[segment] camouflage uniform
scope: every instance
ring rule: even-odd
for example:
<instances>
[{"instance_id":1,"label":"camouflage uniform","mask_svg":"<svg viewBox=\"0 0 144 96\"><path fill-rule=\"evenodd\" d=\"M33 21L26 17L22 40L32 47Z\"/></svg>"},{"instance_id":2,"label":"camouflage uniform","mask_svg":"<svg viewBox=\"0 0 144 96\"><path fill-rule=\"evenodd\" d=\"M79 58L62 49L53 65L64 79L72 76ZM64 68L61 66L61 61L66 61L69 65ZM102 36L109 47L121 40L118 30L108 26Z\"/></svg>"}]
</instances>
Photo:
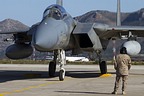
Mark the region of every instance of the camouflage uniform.
<instances>
[{"instance_id":1,"label":"camouflage uniform","mask_svg":"<svg viewBox=\"0 0 144 96\"><path fill-rule=\"evenodd\" d=\"M114 67L116 71L116 78L115 83L114 92L118 92L117 91L119 87L119 83L121 78L122 78L122 82L123 80L122 85L122 90L124 93L126 86L127 82L126 82L128 78L129 72L128 72L131 66L131 58L126 54L120 54L118 55L117 56L115 61L114 59Z\"/></svg>"}]
</instances>

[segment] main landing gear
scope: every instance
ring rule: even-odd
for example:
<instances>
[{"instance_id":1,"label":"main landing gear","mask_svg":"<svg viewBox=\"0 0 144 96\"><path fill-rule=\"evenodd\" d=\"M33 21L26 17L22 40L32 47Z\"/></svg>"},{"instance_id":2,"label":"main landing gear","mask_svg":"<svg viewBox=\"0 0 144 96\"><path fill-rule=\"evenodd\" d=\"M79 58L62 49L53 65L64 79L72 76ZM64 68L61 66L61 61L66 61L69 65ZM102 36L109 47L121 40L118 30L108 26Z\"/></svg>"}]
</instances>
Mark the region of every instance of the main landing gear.
<instances>
[{"instance_id":1,"label":"main landing gear","mask_svg":"<svg viewBox=\"0 0 144 96\"><path fill-rule=\"evenodd\" d=\"M101 74L106 74L107 72L107 66L106 61L102 61L101 57L102 59L101 52L102 51L98 50L96 52L99 59L99 63Z\"/></svg>"},{"instance_id":2,"label":"main landing gear","mask_svg":"<svg viewBox=\"0 0 144 96\"><path fill-rule=\"evenodd\" d=\"M63 68L66 63L66 59L65 52L64 50L56 50L58 51L54 51L54 57L53 62L52 60L49 64L49 75L50 77L54 77L55 75L56 69L56 65L58 61L60 67L59 76L59 80L62 81L64 80L65 76L65 69ZM101 74L106 74L107 72L107 68L106 61L102 61L101 59L102 55L101 57L101 51L97 50L99 51L96 51L97 54L99 58L99 63Z\"/></svg>"},{"instance_id":3,"label":"main landing gear","mask_svg":"<svg viewBox=\"0 0 144 96\"><path fill-rule=\"evenodd\" d=\"M65 69L63 68L64 66L65 63L66 65L66 60L65 51L63 50L56 50L58 51L54 51L54 57L53 62L52 60L49 64L49 75L50 77L54 77L56 70L56 63L58 62L60 67L59 76L59 80L62 81L64 80L65 76Z\"/></svg>"}]
</instances>

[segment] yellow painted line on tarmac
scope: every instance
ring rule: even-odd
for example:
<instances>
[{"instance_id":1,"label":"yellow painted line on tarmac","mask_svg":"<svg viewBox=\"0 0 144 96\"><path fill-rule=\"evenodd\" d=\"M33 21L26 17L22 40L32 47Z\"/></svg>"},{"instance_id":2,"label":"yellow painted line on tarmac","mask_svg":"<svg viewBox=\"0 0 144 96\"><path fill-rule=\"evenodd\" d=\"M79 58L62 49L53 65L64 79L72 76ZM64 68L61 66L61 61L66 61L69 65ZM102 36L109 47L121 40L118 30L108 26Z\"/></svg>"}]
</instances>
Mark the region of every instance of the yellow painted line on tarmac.
<instances>
[{"instance_id":1,"label":"yellow painted line on tarmac","mask_svg":"<svg viewBox=\"0 0 144 96\"><path fill-rule=\"evenodd\" d=\"M61 83L59 82L61 81L56 82L50 81L50 82L42 84L41 84L34 86L30 86L25 88L14 90L13 91L0 93L0 96L11 95L9 94L20 93L26 91L27 91L38 88L46 86L53 84Z\"/></svg>"},{"instance_id":2,"label":"yellow painted line on tarmac","mask_svg":"<svg viewBox=\"0 0 144 96\"><path fill-rule=\"evenodd\" d=\"M100 75L100 77L111 77L113 75L111 74L104 74Z\"/></svg>"},{"instance_id":3,"label":"yellow painted line on tarmac","mask_svg":"<svg viewBox=\"0 0 144 96\"><path fill-rule=\"evenodd\" d=\"M5 96L2 94L0 94L0 96Z\"/></svg>"},{"instance_id":4,"label":"yellow painted line on tarmac","mask_svg":"<svg viewBox=\"0 0 144 96\"><path fill-rule=\"evenodd\" d=\"M12 94L19 93L32 90L35 89L47 86L49 85L61 83L61 81L48 81L48 83L45 83L33 86L29 86L25 88L14 90L13 91L0 93L0 96L3 96ZM67 80L72 80L69 78L65 78L65 82Z\"/></svg>"},{"instance_id":5,"label":"yellow painted line on tarmac","mask_svg":"<svg viewBox=\"0 0 144 96\"><path fill-rule=\"evenodd\" d=\"M10 92L3 92L5 93L0 93L0 96L4 96L10 94Z\"/></svg>"}]
</instances>

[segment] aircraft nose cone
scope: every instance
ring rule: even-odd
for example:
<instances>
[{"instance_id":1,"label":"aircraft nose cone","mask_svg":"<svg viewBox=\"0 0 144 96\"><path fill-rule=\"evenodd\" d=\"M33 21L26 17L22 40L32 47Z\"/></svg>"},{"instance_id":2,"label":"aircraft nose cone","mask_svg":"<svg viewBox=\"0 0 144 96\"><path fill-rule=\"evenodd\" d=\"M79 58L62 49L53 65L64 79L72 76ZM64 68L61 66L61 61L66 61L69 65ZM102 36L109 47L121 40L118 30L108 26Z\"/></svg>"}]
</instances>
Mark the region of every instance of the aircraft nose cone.
<instances>
[{"instance_id":1,"label":"aircraft nose cone","mask_svg":"<svg viewBox=\"0 0 144 96\"><path fill-rule=\"evenodd\" d=\"M66 43L64 42L68 42L67 39L67 35L66 35L68 31L67 31L68 29L66 23L62 20L56 20L52 18L48 17L50 18L47 18L43 20L42 21L38 27L36 32L34 33L33 38L33 44L36 49L40 51L50 51L55 49L59 49L63 47L62 46Z\"/></svg>"},{"instance_id":2,"label":"aircraft nose cone","mask_svg":"<svg viewBox=\"0 0 144 96\"><path fill-rule=\"evenodd\" d=\"M34 47L35 46L37 50L43 51L47 51L51 49L56 45L58 38L57 32L58 30L56 28L56 21L55 23L53 19L47 19L43 21L42 21L40 25L38 26L37 30L34 35L33 39L34 43Z\"/></svg>"}]
</instances>

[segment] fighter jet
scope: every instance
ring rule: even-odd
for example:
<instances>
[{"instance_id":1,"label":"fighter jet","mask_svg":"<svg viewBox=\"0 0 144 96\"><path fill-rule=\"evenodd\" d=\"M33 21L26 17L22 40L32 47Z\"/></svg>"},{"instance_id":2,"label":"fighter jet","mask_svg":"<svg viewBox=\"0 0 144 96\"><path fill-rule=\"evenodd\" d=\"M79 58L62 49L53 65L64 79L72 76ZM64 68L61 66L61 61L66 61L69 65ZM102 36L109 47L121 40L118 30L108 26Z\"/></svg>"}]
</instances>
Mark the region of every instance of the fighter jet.
<instances>
[{"instance_id":1,"label":"fighter jet","mask_svg":"<svg viewBox=\"0 0 144 96\"><path fill-rule=\"evenodd\" d=\"M72 50L73 55L74 54L78 54L83 51L95 51L99 57L99 61L100 69L101 73L103 74L107 73L106 62L102 60L101 51L106 49L110 40L121 39L124 37L126 37L128 41L123 44L127 49L129 54L132 55L138 54L140 52L141 48L140 44L136 41L137 36L138 37L144 37L144 27L136 26L121 26L120 15L120 0L118 0L117 25L115 26L110 26L105 24L95 23L81 23L76 20L67 12L63 6L63 1L61 0L57 0L56 3L47 7L43 14L43 18L40 23L35 24L31 27L29 29L23 30L19 30L15 32L10 32L12 31L6 32L0 32L2 34L13 34L14 36L14 44L9 46L6 50L6 55L8 58L15 59L21 59L25 58L29 56L33 53L33 47L37 50L41 52L53 52L54 56L53 60L49 63L49 76L52 77L55 75L56 69L56 64L60 64L59 79L61 81L63 81L65 76L65 72L64 65L66 64L66 60L65 51Z\"/></svg>"}]
</instances>

